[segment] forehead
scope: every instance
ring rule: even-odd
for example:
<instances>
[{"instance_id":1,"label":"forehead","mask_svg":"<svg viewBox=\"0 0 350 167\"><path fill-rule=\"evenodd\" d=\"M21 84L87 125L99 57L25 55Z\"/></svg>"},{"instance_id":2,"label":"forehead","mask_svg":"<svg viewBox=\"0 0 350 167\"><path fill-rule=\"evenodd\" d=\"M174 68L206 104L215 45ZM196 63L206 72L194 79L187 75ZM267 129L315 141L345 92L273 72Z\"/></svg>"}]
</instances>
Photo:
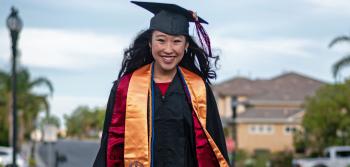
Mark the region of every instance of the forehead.
<instances>
[{"instance_id":1,"label":"forehead","mask_svg":"<svg viewBox=\"0 0 350 167\"><path fill-rule=\"evenodd\" d=\"M153 31L153 32L152 36L155 37L162 37L177 38L185 38L185 36L183 35L172 35L165 33L164 33L160 31L157 30Z\"/></svg>"}]
</instances>

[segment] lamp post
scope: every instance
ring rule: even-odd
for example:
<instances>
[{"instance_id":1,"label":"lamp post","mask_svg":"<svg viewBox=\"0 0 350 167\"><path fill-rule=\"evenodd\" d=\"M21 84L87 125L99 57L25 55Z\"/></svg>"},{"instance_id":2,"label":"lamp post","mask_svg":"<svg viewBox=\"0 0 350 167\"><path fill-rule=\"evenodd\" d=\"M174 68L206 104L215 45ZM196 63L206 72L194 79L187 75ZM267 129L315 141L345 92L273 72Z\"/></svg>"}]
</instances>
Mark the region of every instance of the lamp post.
<instances>
[{"instance_id":1,"label":"lamp post","mask_svg":"<svg viewBox=\"0 0 350 167\"><path fill-rule=\"evenodd\" d=\"M234 167L236 166L235 163L237 159L237 121L236 123L237 119L237 114L238 100L236 96L232 96L231 99L232 115L233 122L232 123L232 129L233 127L232 131L233 133L232 135L234 143L234 151L232 153L232 167Z\"/></svg>"},{"instance_id":2,"label":"lamp post","mask_svg":"<svg viewBox=\"0 0 350 167\"><path fill-rule=\"evenodd\" d=\"M21 19L17 16L18 12L14 7L11 7L11 12L7 19L7 26L10 32L11 37L12 41L12 107L13 113L12 111L13 123L12 121L13 125L12 131L13 131L12 135L13 135L12 141L13 151L13 163L12 161L13 166L17 166L16 164L17 134L17 112L16 83L17 79L16 78L16 68L17 48L17 40L20 32L23 26Z\"/></svg>"}]
</instances>

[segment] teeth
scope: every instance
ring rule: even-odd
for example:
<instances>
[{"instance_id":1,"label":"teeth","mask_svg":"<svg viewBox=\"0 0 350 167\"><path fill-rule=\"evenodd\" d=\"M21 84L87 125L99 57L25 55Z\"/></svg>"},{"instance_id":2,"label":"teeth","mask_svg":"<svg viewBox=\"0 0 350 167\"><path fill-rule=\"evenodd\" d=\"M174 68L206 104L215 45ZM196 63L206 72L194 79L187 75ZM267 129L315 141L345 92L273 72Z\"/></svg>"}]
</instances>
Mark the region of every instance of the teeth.
<instances>
[{"instance_id":1,"label":"teeth","mask_svg":"<svg viewBox=\"0 0 350 167\"><path fill-rule=\"evenodd\" d=\"M174 59L174 57L162 57L165 63L171 63Z\"/></svg>"}]
</instances>

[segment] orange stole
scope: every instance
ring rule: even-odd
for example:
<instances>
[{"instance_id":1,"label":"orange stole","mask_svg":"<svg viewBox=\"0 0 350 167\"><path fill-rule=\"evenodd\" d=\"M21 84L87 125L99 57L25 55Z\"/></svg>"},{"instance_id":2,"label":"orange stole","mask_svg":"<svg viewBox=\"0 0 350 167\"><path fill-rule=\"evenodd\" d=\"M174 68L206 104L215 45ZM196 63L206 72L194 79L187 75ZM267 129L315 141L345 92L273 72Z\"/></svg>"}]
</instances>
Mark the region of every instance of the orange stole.
<instances>
[{"instance_id":1,"label":"orange stole","mask_svg":"<svg viewBox=\"0 0 350 167\"><path fill-rule=\"evenodd\" d=\"M147 121L147 109L152 106L147 104L148 98L148 94L150 94L151 74L151 63L140 68L133 73L129 85L126 106L125 131L124 156L124 163L125 167L141 164L146 167L150 167L150 144L151 142L150 137L151 133L148 129L151 122L152 122L149 115L149 125ZM227 167L229 166L216 144L206 129L206 108L207 110L206 101L206 89L205 84L201 77L186 69L180 67L180 70L184 77L184 79L189 90L191 98L192 107L198 118L216 157L221 167Z\"/></svg>"},{"instance_id":2,"label":"orange stole","mask_svg":"<svg viewBox=\"0 0 350 167\"><path fill-rule=\"evenodd\" d=\"M192 107L206 135L211 147L212 148L217 159L219 163L220 167L229 167L228 163L217 146L207 130L206 129L206 117L207 113L206 90L205 84L201 77L200 77L196 74L184 68L180 68L189 91L190 92Z\"/></svg>"},{"instance_id":3,"label":"orange stole","mask_svg":"<svg viewBox=\"0 0 350 167\"><path fill-rule=\"evenodd\" d=\"M148 167L150 166L150 157L149 148L148 133L147 110L148 106L147 102L148 98L148 94L150 87L151 72L150 65L147 65L140 68L133 73L129 83L126 105L125 129L124 156L124 167L135 166L141 163L143 166Z\"/></svg>"}]
</instances>

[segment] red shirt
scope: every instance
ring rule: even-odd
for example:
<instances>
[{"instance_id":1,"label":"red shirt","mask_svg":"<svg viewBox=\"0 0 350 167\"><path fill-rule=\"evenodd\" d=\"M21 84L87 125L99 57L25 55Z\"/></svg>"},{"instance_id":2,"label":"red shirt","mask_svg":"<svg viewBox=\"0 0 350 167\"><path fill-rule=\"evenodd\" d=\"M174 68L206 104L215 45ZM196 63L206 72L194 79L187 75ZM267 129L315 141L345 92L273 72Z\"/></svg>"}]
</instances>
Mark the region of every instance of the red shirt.
<instances>
[{"instance_id":1,"label":"red shirt","mask_svg":"<svg viewBox=\"0 0 350 167\"><path fill-rule=\"evenodd\" d=\"M164 96L171 82L167 82L163 83L156 83L156 84L161 91L163 97Z\"/></svg>"}]
</instances>

